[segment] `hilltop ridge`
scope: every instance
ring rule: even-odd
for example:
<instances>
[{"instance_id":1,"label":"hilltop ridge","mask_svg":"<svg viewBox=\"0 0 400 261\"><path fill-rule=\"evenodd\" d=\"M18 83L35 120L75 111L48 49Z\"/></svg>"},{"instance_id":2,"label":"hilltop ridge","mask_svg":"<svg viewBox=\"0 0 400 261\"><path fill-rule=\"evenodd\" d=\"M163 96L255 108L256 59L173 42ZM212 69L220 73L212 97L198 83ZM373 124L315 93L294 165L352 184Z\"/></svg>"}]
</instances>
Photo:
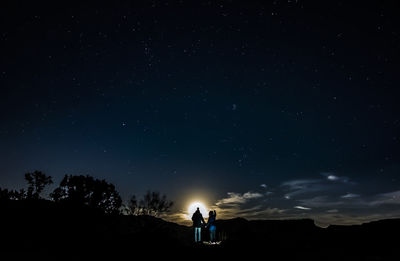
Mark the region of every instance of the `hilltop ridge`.
<instances>
[{"instance_id":1,"label":"hilltop ridge","mask_svg":"<svg viewBox=\"0 0 400 261\"><path fill-rule=\"evenodd\" d=\"M55 204L45 200L38 201L10 201L1 203L2 214L1 231L1 246L3 252L36 253L62 253L73 256L84 254L89 255L122 255L130 251L149 251L154 255L161 255L166 252L199 250L199 254L207 255L210 250L215 254L230 255L238 255L245 252L294 257L305 260L314 258L335 258L376 256L382 258L395 255L398 246L392 238L400 233L400 219L382 220L351 226L331 226L327 228L321 228L315 225L313 220L309 219L287 220L247 220L243 218L237 218L226 220L217 220L217 239L222 243L217 246L210 246L194 243L193 232L192 228L150 216L105 215L93 209L82 207ZM203 239L208 240L207 231L203 228Z\"/></svg>"}]
</instances>

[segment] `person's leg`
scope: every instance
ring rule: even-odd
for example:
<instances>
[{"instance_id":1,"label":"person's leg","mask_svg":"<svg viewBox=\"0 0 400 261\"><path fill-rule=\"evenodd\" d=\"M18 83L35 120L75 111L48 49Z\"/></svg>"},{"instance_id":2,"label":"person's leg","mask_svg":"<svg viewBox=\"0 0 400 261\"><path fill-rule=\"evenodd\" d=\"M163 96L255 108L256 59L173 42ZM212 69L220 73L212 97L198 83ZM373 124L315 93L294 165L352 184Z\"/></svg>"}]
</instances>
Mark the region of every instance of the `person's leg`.
<instances>
[{"instance_id":1,"label":"person's leg","mask_svg":"<svg viewBox=\"0 0 400 261\"><path fill-rule=\"evenodd\" d=\"M216 230L214 227L213 233L213 237L212 241L215 242L216 240Z\"/></svg>"},{"instance_id":2,"label":"person's leg","mask_svg":"<svg viewBox=\"0 0 400 261\"><path fill-rule=\"evenodd\" d=\"M195 242L198 242L198 229L199 228L195 227Z\"/></svg>"},{"instance_id":3,"label":"person's leg","mask_svg":"<svg viewBox=\"0 0 400 261\"><path fill-rule=\"evenodd\" d=\"M215 226L211 226L210 229L210 240L211 242L215 242L216 228Z\"/></svg>"},{"instance_id":4,"label":"person's leg","mask_svg":"<svg viewBox=\"0 0 400 261\"><path fill-rule=\"evenodd\" d=\"M198 242L201 242L201 227L199 227L198 230Z\"/></svg>"}]
</instances>

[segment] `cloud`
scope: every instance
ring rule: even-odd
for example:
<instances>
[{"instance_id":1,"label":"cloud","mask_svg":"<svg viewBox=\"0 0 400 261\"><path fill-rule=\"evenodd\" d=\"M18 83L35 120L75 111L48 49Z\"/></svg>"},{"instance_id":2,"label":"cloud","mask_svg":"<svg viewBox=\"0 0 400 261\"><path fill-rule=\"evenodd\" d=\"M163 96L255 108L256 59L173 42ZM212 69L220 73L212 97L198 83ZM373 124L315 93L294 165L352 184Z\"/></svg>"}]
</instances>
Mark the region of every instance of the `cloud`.
<instances>
[{"instance_id":1,"label":"cloud","mask_svg":"<svg viewBox=\"0 0 400 261\"><path fill-rule=\"evenodd\" d=\"M269 218L267 219L274 218L278 218L282 216L282 214L286 212L288 210L276 208L263 208L259 206L258 208L249 212L246 210L241 212L243 213L240 214L245 214L241 217L244 217L248 219L264 219Z\"/></svg>"},{"instance_id":2,"label":"cloud","mask_svg":"<svg viewBox=\"0 0 400 261\"><path fill-rule=\"evenodd\" d=\"M348 193L338 197L319 196L297 200L304 206L316 208L339 207L342 209L352 210L371 209L371 207L375 207L374 211L378 212L380 207L387 205L400 205L400 191L392 191L394 192L383 193L374 195L367 197L362 197L361 195L352 193Z\"/></svg>"},{"instance_id":3,"label":"cloud","mask_svg":"<svg viewBox=\"0 0 400 261\"><path fill-rule=\"evenodd\" d=\"M167 213L163 215L160 216L160 218L162 218L168 221L184 225L188 226L192 225L192 221L187 219L188 216L186 212L185 214L184 211L180 211L182 212L174 213Z\"/></svg>"},{"instance_id":4,"label":"cloud","mask_svg":"<svg viewBox=\"0 0 400 261\"><path fill-rule=\"evenodd\" d=\"M227 204L233 204L244 203L245 201L245 200L241 194L232 192L229 192L227 193L228 197L226 198L224 198L220 200L216 203L217 207L218 205Z\"/></svg>"},{"instance_id":5,"label":"cloud","mask_svg":"<svg viewBox=\"0 0 400 261\"><path fill-rule=\"evenodd\" d=\"M216 202L216 206L224 205L229 204L242 204L248 201L249 200L258 198L263 197L263 194L255 192L247 192L242 194L233 192L229 192L227 193L228 197L227 198L223 198L219 200Z\"/></svg>"},{"instance_id":6,"label":"cloud","mask_svg":"<svg viewBox=\"0 0 400 261\"><path fill-rule=\"evenodd\" d=\"M323 178L313 179L302 179L290 180L282 183L281 186L285 193L284 196L285 199L292 199L294 200L300 197L310 197L320 196L322 193L330 195L338 194L339 195L344 193L350 189L350 187L356 185L356 183L350 181L349 177L338 176L333 173L324 172L320 174L324 177Z\"/></svg>"},{"instance_id":7,"label":"cloud","mask_svg":"<svg viewBox=\"0 0 400 261\"><path fill-rule=\"evenodd\" d=\"M300 206L295 206L294 208L302 210L311 210L311 208Z\"/></svg>"},{"instance_id":8,"label":"cloud","mask_svg":"<svg viewBox=\"0 0 400 261\"><path fill-rule=\"evenodd\" d=\"M304 199L299 200L300 203L306 206L316 208L320 208L333 207L341 205L343 205L343 201L339 201L330 199L326 196L317 196L315 197Z\"/></svg>"},{"instance_id":9,"label":"cloud","mask_svg":"<svg viewBox=\"0 0 400 261\"><path fill-rule=\"evenodd\" d=\"M373 198L369 203L369 205L374 206L378 206L388 204L400 204L400 191L394 191L392 192L379 194L374 197Z\"/></svg>"},{"instance_id":10,"label":"cloud","mask_svg":"<svg viewBox=\"0 0 400 261\"><path fill-rule=\"evenodd\" d=\"M272 194L272 192L268 193L263 192L263 193L248 191L250 192L242 193L231 192L227 193L227 197L217 200L214 205L210 209L216 209L218 214L220 218L226 219L230 218L241 217L248 219L262 219L276 217L274 218L279 218L281 214L285 212L285 209L270 206L268 200L266 196Z\"/></svg>"},{"instance_id":11,"label":"cloud","mask_svg":"<svg viewBox=\"0 0 400 261\"><path fill-rule=\"evenodd\" d=\"M334 175L328 175L327 178L328 180L335 181L339 180L339 177L338 177Z\"/></svg>"},{"instance_id":12,"label":"cloud","mask_svg":"<svg viewBox=\"0 0 400 261\"><path fill-rule=\"evenodd\" d=\"M260 187L265 188L267 188L267 185L265 184L261 184Z\"/></svg>"},{"instance_id":13,"label":"cloud","mask_svg":"<svg viewBox=\"0 0 400 261\"><path fill-rule=\"evenodd\" d=\"M320 191L323 190L323 186L321 184L321 180L319 179L302 179L298 180L293 180L282 183L281 187L283 187L283 189L289 191L283 196L287 199L289 199L295 196L296 196L307 193Z\"/></svg>"},{"instance_id":14,"label":"cloud","mask_svg":"<svg viewBox=\"0 0 400 261\"><path fill-rule=\"evenodd\" d=\"M328 213L337 213L340 211L336 209L331 209L326 211Z\"/></svg>"},{"instance_id":15,"label":"cloud","mask_svg":"<svg viewBox=\"0 0 400 261\"><path fill-rule=\"evenodd\" d=\"M243 196L243 198L248 199L259 198L263 196L262 194L258 193L246 192L248 193L244 193Z\"/></svg>"},{"instance_id":16,"label":"cloud","mask_svg":"<svg viewBox=\"0 0 400 261\"><path fill-rule=\"evenodd\" d=\"M326 177L326 180L331 181L337 182L341 182L345 183L349 182L349 178L347 177L342 176L338 176L333 173L327 172L322 172L321 175Z\"/></svg>"},{"instance_id":17,"label":"cloud","mask_svg":"<svg viewBox=\"0 0 400 261\"><path fill-rule=\"evenodd\" d=\"M303 189L306 187L307 187L312 184L319 183L320 181L320 179L300 179L296 180L293 180L282 183L282 186L286 186L293 190L302 189Z\"/></svg>"},{"instance_id":18,"label":"cloud","mask_svg":"<svg viewBox=\"0 0 400 261\"><path fill-rule=\"evenodd\" d=\"M343 198L347 199L360 197L360 195L358 194L357 194L350 193L346 194L340 197Z\"/></svg>"}]
</instances>

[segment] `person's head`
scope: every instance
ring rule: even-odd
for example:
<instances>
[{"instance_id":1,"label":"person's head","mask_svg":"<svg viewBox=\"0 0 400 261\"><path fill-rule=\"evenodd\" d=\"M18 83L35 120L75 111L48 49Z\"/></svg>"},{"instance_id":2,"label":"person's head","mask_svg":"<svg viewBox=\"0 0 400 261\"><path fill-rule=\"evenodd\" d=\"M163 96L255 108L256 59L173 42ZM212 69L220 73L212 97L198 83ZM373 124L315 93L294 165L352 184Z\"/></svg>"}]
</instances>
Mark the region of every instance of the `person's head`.
<instances>
[{"instance_id":1,"label":"person's head","mask_svg":"<svg viewBox=\"0 0 400 261\"><path fill-rule=\"evenodd\" d=\"M214 212L213 211L209 211L209 217L213 216Z\"/></svg>"}]
</instances>

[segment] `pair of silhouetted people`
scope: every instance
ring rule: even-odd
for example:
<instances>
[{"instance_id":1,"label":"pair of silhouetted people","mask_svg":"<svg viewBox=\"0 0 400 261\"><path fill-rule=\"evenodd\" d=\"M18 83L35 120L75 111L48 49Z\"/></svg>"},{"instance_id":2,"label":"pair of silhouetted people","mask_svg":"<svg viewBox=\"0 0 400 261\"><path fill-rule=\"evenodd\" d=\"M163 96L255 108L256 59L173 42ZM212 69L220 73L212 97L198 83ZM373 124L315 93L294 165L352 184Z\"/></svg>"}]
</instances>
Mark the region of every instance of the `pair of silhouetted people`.
<instances>
[{"instance_id":1,"label":"pair of silhouetted people","mask_svg":"<svg viewBox=\"0 0 400 261\"><path fill-rule=\"evenodd\" d=\"M193 225L195 232L195 242L201 242L201 228L205 223L205 227L209 229L210 235L210 240L211 242L215 242L215 236L216 228L215 224L216 216L216 211L211 211L209 212L209 216L207 224L206 223L198 207L197 209L192 216Z\"/></svg>"}]
</instances>

